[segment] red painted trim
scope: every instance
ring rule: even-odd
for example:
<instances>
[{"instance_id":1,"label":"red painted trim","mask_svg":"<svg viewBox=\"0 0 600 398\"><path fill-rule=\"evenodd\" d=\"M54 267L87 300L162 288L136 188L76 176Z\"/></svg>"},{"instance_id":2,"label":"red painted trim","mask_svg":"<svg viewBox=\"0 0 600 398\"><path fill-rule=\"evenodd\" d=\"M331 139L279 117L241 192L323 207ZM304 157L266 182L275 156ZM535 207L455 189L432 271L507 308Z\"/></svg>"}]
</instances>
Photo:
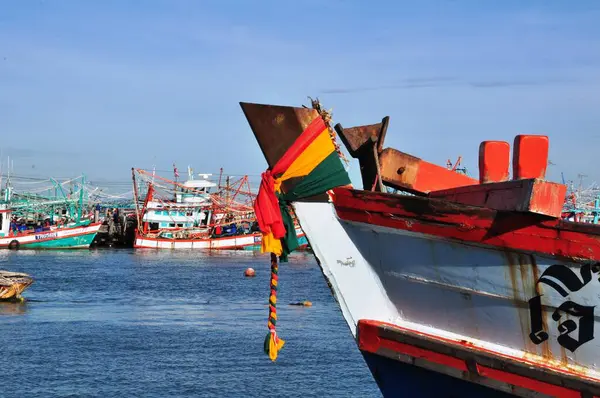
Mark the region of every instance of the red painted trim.
<instances>
[{"instance_id":1,"label":"red painted trim","mask_svg":"<svg viewBox=\"0 0 600 398\"><path fill-rule=\"evenodd\" d=\"M600 261L600 226L589 224L578 224L527 213L515 212L503 212L460 204L437 199L354 190L346 188L336 188L333 192L333 200L339 219L375 225L506 249L518 250L574 259L586 259Z\"/></svg>"},{"instance_id":2,"label":"red painted trim","mask_svg":"<svg viewBox=\"0 0 600 398\"><path fill-rule=\"evenodd\" d=\"M463 371L468 371L466 362L459 358L387 339L379 337L379 328L384 327L395 329L401 332L407 332L415 335L419 335L448 344L462 346L470 350L502 358L539 369L546 369L556 372L576 377L582 380L588 380L596 383L600 381L571 371L563 368L556 368L549 365L511 356L477 347L465 342L460 342L378 321L370 320L358 320L358 345L360 350L380 355L379 350L385 348L401 354L423 359L427 361ZM491 379L553 396L569 398L581 397L581 393L574 390L544 382L512 373L476 364L479 375Z\"/></svg>"},{"instance_id":3,"label":"red painted trim","mask_svg":"<svg viewBox=\"0 0 600 398\"><path fill-rule=\"evenodd\" d=\"M577 391L543 382L522 376L477 364L476 366L480 376L506 383L518 386L544 394L557 397L566 398L581 398L581 393Z\"/></svg>"},{"instance_id":4,"label":"red painted trim","mask_svg":"<svg viewBox=\"0 0 600 398\"><path fill-rule=\"evenodd\" d=\"M262 237L262 233L254 233L256 234L240 235L232 236L216 238L209 238L187 239L165 238L161 238L145 237L139 234L136 234L136 239L141 239L154 241L171 242L189 242L212 241L218 241L238 239L245 237L251 237L249 236L255 237L259 236ZM306 234L302 233L297 235L298 239L304 236ZM245 246L251 246L257 243L261 243L259 241L252 244L242 245Z\"/></svg>"}]
</instances>

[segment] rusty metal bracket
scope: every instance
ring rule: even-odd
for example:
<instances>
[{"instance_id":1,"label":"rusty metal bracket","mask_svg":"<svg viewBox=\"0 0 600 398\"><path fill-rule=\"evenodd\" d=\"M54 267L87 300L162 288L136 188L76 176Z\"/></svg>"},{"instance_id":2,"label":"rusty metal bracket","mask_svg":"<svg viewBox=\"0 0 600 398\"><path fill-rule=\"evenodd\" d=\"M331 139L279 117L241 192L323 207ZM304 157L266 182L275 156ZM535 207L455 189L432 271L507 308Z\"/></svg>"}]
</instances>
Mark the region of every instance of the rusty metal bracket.
<instances>
[{"instance_id":1,"label":"rusty metal bracket","mask_svg":"<svg viewBox=\"0 0 600 398\"><path fill-rule=\"evenodd\" d=\"M373 191L375 190L375 186L378 181L379 185L379 188L380 192L385 192L387 191L384 186L381 174L381 169L379 159L378 148L378 144L375 140L375 142L373 142L373 155L375 162L377 176L376 174L376 180L373 185L371 189Z\"/></svg>"},{"instance_id":2,"label":"rusty metal bracket","mask_svg":"<svg viewBox=\"0 0 600 398\"><path fill-rule=\"evenodd\" d=\"M364 190L373 190L373 182L379 180L379 185L375 184L379 191L385 192L381 176L379 165L379 156L383 149L383 145L389 122L389 117L385 116L380 123L369 125L359 126L348 128L343 128L341 124L336 124L334 128L351 156L358 159L360 167L363 186Z\"/></svg>"}]
</instances>

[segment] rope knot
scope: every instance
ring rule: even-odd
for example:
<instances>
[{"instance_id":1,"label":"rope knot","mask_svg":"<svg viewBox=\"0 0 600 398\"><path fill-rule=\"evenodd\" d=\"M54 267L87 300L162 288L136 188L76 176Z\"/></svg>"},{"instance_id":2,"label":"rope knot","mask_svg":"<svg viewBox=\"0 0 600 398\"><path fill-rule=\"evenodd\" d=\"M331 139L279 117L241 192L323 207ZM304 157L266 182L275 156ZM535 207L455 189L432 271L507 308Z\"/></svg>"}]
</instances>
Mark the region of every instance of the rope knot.
<instances>
[{"instance_id":1,"label":"rope knot","mask_svg":"<svg viewBox=\"0 0 600 398\"><path fill-rule=\"evenodd\" d=\"M269 330L265 339L264 348L265 353L269 356L272 361L275 361L279 352L285 343L285 341L279 338L276 332L277 314L276 309L278 278L278 272L277 255L271 252L271 273L270 286L269 309L268 328Z\"/></svg>"}]
</instances>

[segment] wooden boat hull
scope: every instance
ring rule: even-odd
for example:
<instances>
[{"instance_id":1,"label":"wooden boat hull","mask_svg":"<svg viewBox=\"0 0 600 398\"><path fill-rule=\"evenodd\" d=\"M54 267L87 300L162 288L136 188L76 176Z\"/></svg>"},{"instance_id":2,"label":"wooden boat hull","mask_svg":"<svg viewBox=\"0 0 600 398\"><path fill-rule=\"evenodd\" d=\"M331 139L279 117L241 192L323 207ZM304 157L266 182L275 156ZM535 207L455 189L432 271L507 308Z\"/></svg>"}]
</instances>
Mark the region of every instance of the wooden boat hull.
<instances>
[{"instance_id":1,"label":"wooden boat hull","mask_svg":"<svg viewBox=\"0 0 600 398\"><path fill-rule=\"evenodd\" d=\"M525 397L600 397L600 374L597 364L600 346L593 336L599 320L593 311L600 296L600 228L558 220L567 187L543 181L547 165L548 137L523 135L515 137L512 181L508 181L509 143L488 140L480 144L480 180L470 179L396 150L382 148L389 118L380 123L345 129L338 124L335 129L351 155L359 160L364 190L356 190L341 180L332 185L341 172L337 166L319 180L327 194L292 201L296 216L373 375L384 396L467 397L502 397L510 394ZM240 103L268 164L263 193L267 198L279 178L281 192L293 192L307 182L314 184L310 172L303 174L294 166L293 171L304 177L292 181L282 178L297 160L313 165L322 153L331 153L328 143L317 143L315 126L332 118L315 100L312 108ZM416 196L388 194L385 186L411 193Z\"/></svg>"},{"instance_id":2,"label":"wooden boat hull","mask_svg":"<svg viewBox=\"0 0 600 398\"><path fill-rule=\"evenodd\" d=\"M298 202L294 204L295 212L317 258L340 304L343 314L367 361L377 379L383 374L401 380L412 373L395 374L396 365L389 367L386 359L375 359L383 354L375 343L361 343L360 324L390 325L418 336L426 335L444 342L445 347L452 343L471 348L479 355L501 358L502 367L509 363L531 367L556 376L553 380L543 382L530 375L526 376L518 371L504 376L487 370L487 378L463 368L465 361L449 356L447 363L440 365L440 353L434 351L428 356L407 343L387 346L388 358L402 359L420 367L448 374L456 378L522 396L544 391L566 396L559 385L566 378L575 379L572 394L587 388L599 395L600 374L594 369L600 346L592 333L598 321L589 313L600 292L595 269L591 264L565 260L553 256L489 246L384 226L358 220L358 214L367 214L353 204L353 210L345 209L338 203L345 189L337 188L330 203ZM543 280L561 274L574 276L565 283L573 288L565 298ZM396 396L400 390L396 382L378 380L385 396ZM456 361L464 363L455 369L447 365ZM537 296L540 302L538 308L531 304Z\"/></svg>"},{"instance_id":3,"label":"wooden boat hull","mask_svg":"<svg viewBox=\"0 0 600 398\"><path fill-rule=\"evenodd\" d=\"M86 226L82 226L59 228L43 232L4 237L0 237L0 248L9 249L34 249L38 250L49 249L72 249L89 248L97 233L101 226L101 223L94 223Z\"/></svg>"},{"instance_id":4,"label":"wooden boat hull","mask_svg":"<svg viewBox=\"0 0 600 398\"><path fill-rule=\"evenodd\" d=\"M241 235L226 237L202 239L179 239L157 238L145 237L140 235L136 235L135 248L172 249L185 249L214 250L260 250L261 246L262 236L259 232L254 234ZM301 246L306 247L307 243L304 233L298 228L297 233Z\"/></svg>"},{"instance_id":5,"label":"wooden boat hull","mask_svg":"<svg viewBox=\"0 0 600 398\"><path fill-rule=\"evenodd\" d=\"M33 283L33 279L28 274L15 273L4 271L0 271L0 301L7 301L20 300L22 292L25 290Z\"/></svg>"}]
</instances>

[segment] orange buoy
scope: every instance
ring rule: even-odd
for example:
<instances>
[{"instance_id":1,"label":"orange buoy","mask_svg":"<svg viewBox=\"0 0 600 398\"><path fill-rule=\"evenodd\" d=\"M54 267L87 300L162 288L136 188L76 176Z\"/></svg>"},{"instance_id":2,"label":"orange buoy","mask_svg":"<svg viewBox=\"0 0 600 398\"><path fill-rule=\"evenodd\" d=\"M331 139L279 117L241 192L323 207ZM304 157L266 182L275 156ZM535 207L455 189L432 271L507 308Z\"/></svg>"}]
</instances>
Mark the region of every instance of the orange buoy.
<instances>
[{"instance_id":1,"label":"orange buoy","mask_svg":"<svg viewBox=\"0 0 600 398\"><path fill-rule=\"evenodd\" d=\"M245 276L248 277L254 277L255 275L255 270L252 268L247 268L244 273Z\"/></svg>"}]
</instances>

